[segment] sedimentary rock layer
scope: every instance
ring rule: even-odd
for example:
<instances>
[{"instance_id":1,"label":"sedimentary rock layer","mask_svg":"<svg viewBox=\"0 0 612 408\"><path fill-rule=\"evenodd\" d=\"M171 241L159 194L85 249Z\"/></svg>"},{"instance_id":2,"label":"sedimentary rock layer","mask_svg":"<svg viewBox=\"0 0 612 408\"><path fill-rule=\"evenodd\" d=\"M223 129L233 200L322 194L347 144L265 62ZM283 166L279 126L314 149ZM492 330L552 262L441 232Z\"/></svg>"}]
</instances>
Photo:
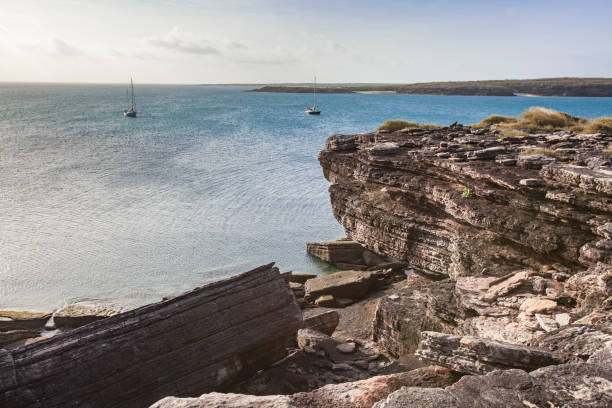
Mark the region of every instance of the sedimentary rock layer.
<instances>
[{"instance_id":1,"label":"sedimentary rock layer","mask_svg":"<svg viewBox=\"0 0 612 408\"><path fill-rule=\"evenodd\" d=\"M330 192L334 215L344 228L348 237L376 253L404 261L419 272L440 278L481 275L500 276L522 268L540 269L546 265L561 272L584 268L599 261L610 264L612 251L612 163L607 152L610 140L603 135L579 135L569 132L528 135L522 138L501 137L498 133L461 127L452 127L433 130L413 129L391 133L384 132L331 136L319 157L326 178L331 182Z\"/></svg>"},{"instance_id":2,"label":"sedimentary rock layer","mask_svg":"<svg viewBox=\"0 0 612 408\"><path fill-rule=\"evenodd\" d=\"M9 352L0 349L0 407L143 407L167 395L187 396L196 395L222 387L267 366L283 357L288 339L302 325L302 316L294 297L278 270L270 264L231 278L204 286L171 299L113 316Z\"/></svg>"}]
</instances>

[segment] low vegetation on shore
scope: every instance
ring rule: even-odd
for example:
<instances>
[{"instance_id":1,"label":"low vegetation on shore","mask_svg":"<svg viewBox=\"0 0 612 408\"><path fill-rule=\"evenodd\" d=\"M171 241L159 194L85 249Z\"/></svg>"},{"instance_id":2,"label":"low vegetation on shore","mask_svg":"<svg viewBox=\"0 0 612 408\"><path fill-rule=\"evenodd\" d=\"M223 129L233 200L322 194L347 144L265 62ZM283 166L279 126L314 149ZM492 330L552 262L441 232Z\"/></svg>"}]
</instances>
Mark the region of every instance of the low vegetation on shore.
<instances>
[{"instance_id":1,"label":"low vegetation on shore","mask_svg":"<svg viewBox=\"0 0 612 408\"><path fill-rule=\"evenodd\" d=\"M411 129L415 128L428 129L435 129L441 126L434 124L423 123L425 124L419 124L415 122L411 122L402 120L388 120L377 128L378 131L384 130L392 132L404 129Z\"/></svg>"},{"instance_id":2,"label":"low vegetation on shore","mask_svg":"<svg viewBox=\"0 0 612 408\"><path fill-rule=\"evenodd\" d=\"M565 113L542 107L532 107L521 113L518 118L499 115L492 115L471 126L475 128L489 128L500 131L500 137L504 138L511 137L524 137L530 132L546 132L564 130L579 132L585 134L599 133L612 135L612 117L602 117L589 121L585 118L577 117ZM422 124L401 120L388 120L376 130L396 131L408 128L434 129L440 126L433 124Z\"/></svg>"}]
</instances>

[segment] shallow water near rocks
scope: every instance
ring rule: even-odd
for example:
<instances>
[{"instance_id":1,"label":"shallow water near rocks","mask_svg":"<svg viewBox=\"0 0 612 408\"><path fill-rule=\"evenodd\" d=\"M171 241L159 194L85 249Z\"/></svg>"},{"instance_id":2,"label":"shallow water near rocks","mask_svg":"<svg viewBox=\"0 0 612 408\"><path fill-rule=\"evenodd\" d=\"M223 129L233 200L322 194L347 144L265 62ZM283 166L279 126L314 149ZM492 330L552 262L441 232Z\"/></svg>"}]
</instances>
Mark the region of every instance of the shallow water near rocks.
<instances>
[{"instance_id":1,"label":"shallow water near rocks","mask_svg":"<svg viewBox=\"0 0 612 408\"><path fill-rule=\"evenodd\" d=\"M125 86L119 85L0 84L0 308L50 310L75 301L112 302L131 308L273 261L283 270L322 273L327 266L305 254L306 241L336 239L344 233L333 217L325 181L316 157L330 134L369 131L390 118L445 124L476 122L491 114L516 115L530 106L543 106L590 118L612 115L612 98L457 97L453 96L381 95L319 95L322 116L306 116L303 109L312 101L309 94L243 93L244 87L220 87L136 85L138 119L124 118Z\"/></svg>"}]
</instances>

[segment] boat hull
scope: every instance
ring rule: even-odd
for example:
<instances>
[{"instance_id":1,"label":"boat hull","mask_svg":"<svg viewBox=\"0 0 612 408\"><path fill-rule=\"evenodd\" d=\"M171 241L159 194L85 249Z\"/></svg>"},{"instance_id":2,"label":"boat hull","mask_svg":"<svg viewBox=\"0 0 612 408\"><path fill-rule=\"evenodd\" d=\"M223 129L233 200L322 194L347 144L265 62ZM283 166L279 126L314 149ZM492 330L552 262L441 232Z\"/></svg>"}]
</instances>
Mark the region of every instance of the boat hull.
<instances>
[{"instance_id":1,"label":"boat hull","mask_svg":"<svg viewBox=\"0 0 612 408\"><path fill-rule=\"evenodd\" d=\"M321 113L321 111L319 110L311 109L307 109L305 112L306 114L311 115L320 115Z\"/></svg>"},{"instance_id":2,"label":"boat hull","mask_svg":"<svg viewBox=\"0 0 612 408\"><path fill-rule=\"evenodd\" d=\"M124 116L129 117L135 118L137 116L137 112L135 111L124 111Z\"/></svg>"}]
</instances>

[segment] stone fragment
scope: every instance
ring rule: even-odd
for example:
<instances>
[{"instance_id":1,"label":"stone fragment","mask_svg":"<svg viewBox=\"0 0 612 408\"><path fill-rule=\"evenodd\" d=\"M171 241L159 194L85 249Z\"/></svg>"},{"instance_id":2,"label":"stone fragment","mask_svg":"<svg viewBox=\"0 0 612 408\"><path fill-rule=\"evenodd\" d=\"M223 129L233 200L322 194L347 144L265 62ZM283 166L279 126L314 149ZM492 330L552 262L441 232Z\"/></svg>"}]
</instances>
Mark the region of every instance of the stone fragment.
<instances>
[{"instance_id":1,"label":"stone fragment","mask_svg":"<svg viewBox=\"0 0 612 408\"><path fill-rule=\"evenodd\" d=\"M383 264L385 261L383 258L376 254L370 251L366 250L362 252L362 257L367 265L371 267L372 266Z\"/></svg>"},{"instance_id":2,"label":"stone fragment","mask_svg":"<svg viewBox=\"0 0 612 408\"><path fill-rule=\"evenodd\" d=\"M555 319L559 326L565 326L569 324L571 320L571 317L569 313L558 313L555 315Z\"/></svg>"},{"instance_id":3,"label":"stone fragment","mask_svg":"<svg viewBox=\"0 0 612 408\"><path fill-rule=\"evenodd\" d=\"M355 343L351 342L347 343L343 343L336 346L336 349L341 352L349 354L354 352L356 347Z\"/></svg>"},{"instance_id":4,"label":"stone fragment","mask_svg":"<svg viewBox=\"0 0 612 408\"><path fill-rule=\"evenodd\" d=\"M530 178L526 179L521 179L519 182L520 185L530 187L538 187L543 185L543 181L540 179L533 178Z\"/></svg>"},{"instance_id":5,"label":"stone fragment","mask_svg":"<svg viewBox=\"0 0 612 408\"><path fill-rule=\"evenodd\" d=\"M318 306L321 307L336 307L337 305L335 298L331 295L323 295L318 297L317 297L314 303Z\"/></svg>"},{"instance_id":6,"label":"stone fragment","mask_svg":"<svg viewBox=\"0 0 612 408\"><path fill-rule=\"evenodd\" d=\"M302 348L309 346L315 348L315 349L325 342L328 342L332 339L327 335L314 329L300 329L297 333L297 342L299 347Z\"/></svg>"},{"instance_id":7,"label":"stone fragment","mask_svg":"<svg viewBox=\"0 0 612 408\"><path fill-rule=\"evenodd\" d=\"M215 393L204 394L198 398L187 398L167 397L160 400L149 407L152 408L217 408L221 407L226 408L296 408L289 396L280 395L260 396L225 393Z\"/></svg>"},{"instance_id":8,"label":"stone fragment","mask_svg":"<svg viewBox=\"0 0 612 408\"><path fill-rule=\"evenodd\" d=\"M543 298L529 298L524 300L520 307L520 310L528 314L532 315L538 313L547 313L554 312L557 308L557 302L549 299Z\"/></svg>"},{"instance_id":9,"label":"stone fragment","mask_svg":"<svg viewBox=\"0 0 612 408\"><path fill-rule=\"evenodd\" d=\"M557 329L559 325L556 320L553 319L547 316L542 314L537 313L536 312L535 317L541 328L546 332L550 332Z\"/></svg>"}]
</instances>

